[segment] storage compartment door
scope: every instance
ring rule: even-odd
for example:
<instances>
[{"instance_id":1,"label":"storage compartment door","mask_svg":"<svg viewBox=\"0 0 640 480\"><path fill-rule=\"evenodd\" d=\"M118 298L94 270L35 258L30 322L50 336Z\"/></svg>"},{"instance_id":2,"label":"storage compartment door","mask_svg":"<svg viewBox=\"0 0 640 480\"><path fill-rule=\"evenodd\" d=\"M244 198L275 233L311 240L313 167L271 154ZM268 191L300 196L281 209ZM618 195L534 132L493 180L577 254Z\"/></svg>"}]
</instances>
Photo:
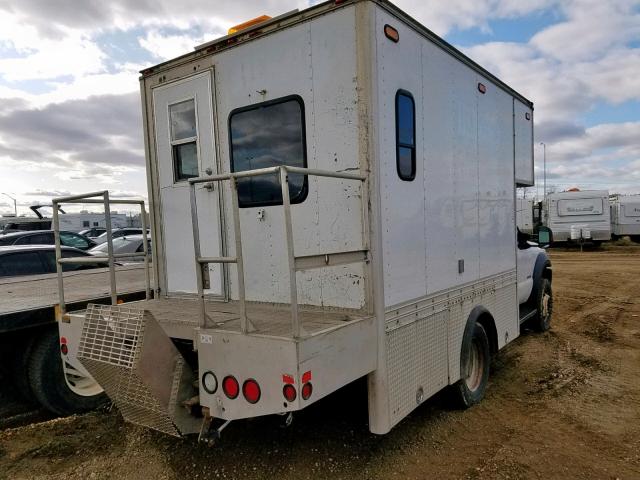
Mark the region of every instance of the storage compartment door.
<instances>
[{"instance_id":1,"label":"storage compartment door","mask_svg":"<svg viewBox=\"0 0 640 480\"><path fill-rule=\"evenodd\" d=\"M189 187L188 178L217 173L214 124L212 73L206 72L192 77L155 88L153 93L157 158L159 178L162 237L166 277L167 293L195 293L197 289ZM222 256L220 194L220 185L198 184L196 190L201 256ZM208 268L208 287L206 293L216 296L223 296L225 291L221 264L211 264Z\"/></svg>"}]
</instances>

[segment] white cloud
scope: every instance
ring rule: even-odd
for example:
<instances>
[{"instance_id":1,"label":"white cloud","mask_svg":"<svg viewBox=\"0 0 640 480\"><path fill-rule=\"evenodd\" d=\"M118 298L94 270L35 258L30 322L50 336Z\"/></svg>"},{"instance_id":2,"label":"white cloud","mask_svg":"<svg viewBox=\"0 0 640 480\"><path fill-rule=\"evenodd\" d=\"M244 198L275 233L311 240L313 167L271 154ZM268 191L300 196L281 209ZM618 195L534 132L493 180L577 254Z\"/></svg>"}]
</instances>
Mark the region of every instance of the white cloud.
<instances>
[{"instance_id":1,"label":"white cloud","mask_svg":"<svg viewBox=\"0 0 640 480\"><path fill-rule=\"evenodd\" d=\"M204 42L204 36L174 35L163 35L157 30L154 29L147 32L146 36L139 39L140 45L147 50L158 59L165 60L173 58L191 51L195 46Z\"/></svg>"}]
</instances>

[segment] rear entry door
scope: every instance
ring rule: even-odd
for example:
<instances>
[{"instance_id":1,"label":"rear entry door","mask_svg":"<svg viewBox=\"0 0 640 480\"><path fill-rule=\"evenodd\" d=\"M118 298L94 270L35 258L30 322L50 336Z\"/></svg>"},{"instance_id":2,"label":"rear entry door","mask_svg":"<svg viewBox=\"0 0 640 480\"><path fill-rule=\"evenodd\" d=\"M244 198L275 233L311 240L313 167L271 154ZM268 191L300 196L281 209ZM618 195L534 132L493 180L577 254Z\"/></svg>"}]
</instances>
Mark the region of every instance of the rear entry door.
<instances>
[{"instance_id":1,"label":"rear entry door","mask_svg":"<svg viewBox=\"0 0 640 480\"><path fill-rule=\"evenodd\" d=\"M193 293L197 291L190 198L188 179L217 173L215 139L214 106L212 72L205 72L182 80L156 87L153 92L156 150L158 168L161 209L161 219L165 268L168 293ZM221 207L220 185L198 184L196 190L200 248L202 256L222 256L221 225ZM208 266L208 283L205 279L206 294L225 297L225 290L222 267L217 263Z\"/></svg>"}]
</instances>

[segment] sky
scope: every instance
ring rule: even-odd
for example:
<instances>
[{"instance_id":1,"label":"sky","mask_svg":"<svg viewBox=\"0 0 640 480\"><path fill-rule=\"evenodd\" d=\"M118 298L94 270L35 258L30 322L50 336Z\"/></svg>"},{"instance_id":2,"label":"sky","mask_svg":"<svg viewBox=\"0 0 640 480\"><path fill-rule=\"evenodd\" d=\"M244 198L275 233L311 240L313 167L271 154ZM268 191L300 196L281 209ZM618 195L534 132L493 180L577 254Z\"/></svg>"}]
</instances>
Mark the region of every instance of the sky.
<instances>
[{"instance_id":1,"label":"sky","mask_svg":"<svg viewBox=\"0 0 640 480\"><path fill-rule=\"evenodd\" d=\"M113 196L147 198L138 79L140 70L192 50L194 46L221 36L232 26L265 13L272 16L311 5L307 1L285 0L208 1L202 0L0 0L0 192L16 198L20 215L27 212L29 204L48 203L52 197L108 189ZM397 0L401 8L534 102L536 175L541 186L543 152L540 142L546 143L547 183L549 190L601 188L620 193L640 193L640 0ZM12 213L14 201L0 194L0 214Z\"/></svg>"}]
</instances>

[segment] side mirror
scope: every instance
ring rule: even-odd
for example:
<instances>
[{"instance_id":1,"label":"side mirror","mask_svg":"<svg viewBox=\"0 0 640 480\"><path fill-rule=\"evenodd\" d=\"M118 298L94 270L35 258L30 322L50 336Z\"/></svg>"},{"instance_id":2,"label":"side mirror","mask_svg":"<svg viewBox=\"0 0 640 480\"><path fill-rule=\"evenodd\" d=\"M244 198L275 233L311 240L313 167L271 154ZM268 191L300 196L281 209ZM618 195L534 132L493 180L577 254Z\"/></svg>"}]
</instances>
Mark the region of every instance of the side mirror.
<instances>
[{"instance_id":1,"label":"side mirror","mask_svg":"<svg viewBox=\"0 0 640 480\"><path fill-rule=\"evenodd\" d=\"M553 241L553 235L551 229L545 226L539 226L537 233L537 242L540 246L544 247L548 247Z\"/></svg>"}]
</instances>

